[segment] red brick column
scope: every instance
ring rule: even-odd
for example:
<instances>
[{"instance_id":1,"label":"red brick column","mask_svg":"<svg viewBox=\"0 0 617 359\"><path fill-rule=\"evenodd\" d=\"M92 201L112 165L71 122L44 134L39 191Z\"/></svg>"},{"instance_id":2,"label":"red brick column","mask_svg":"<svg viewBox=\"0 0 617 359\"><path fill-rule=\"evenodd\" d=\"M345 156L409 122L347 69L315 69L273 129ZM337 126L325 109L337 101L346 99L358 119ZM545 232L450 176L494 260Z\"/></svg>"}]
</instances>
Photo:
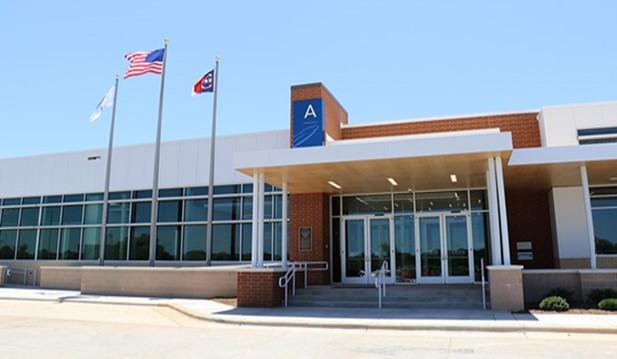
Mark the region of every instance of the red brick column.
<instances>
[{"instance_id":1,"label":"red brick column","mask_svg":"<svg viewBox=\"0 0 617 359\"><path fill-rule=\"evenodd\" d=\"M238 307L274 307L281 306L284 298L284 290L278 286L278 279L285 274L286 270L279 268L251 268L238 270L237 275L237 303Z\"/></svg>"},{"instance_id":2,"label":"red brick column","mask_svg":"<svg viewBox=\"0 0 617 359\"><path fill-rule=\"evenodd\" d=\"M330 262L329 208L329 196L325 193L312 193L310 194L293 194L289 197L291 202L290 207L289 242L290 260L295 261L323 261ZM300 250L299 235L299 229L302 227L312 227L312 248L309 250ZM308 276L308 281L309 285L316 284L330 284L330 276L329 271L318 272L313 270Z\"/></svg>"}]
</instances>

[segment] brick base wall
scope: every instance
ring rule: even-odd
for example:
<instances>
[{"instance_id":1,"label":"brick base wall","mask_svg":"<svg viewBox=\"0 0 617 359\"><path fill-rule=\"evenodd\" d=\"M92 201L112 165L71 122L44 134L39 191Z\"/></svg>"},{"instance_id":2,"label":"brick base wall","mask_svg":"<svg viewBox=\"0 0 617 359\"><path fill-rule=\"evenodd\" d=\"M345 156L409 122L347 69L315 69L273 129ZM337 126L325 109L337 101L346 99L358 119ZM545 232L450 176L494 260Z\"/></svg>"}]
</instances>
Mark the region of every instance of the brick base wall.
<instances>
[{"instance_id":1,"label":"brick base wall","mask_svg":"<svg viewBox=\"0 0 617 359\"><path fill-rule=\"evenodd\" d=\"M237 272L237 303L238 307L276 307L282 304L284 297L284 290L278 286L278 279L285 273L285 269L246 269Z\"/></svg>"}]
</instances>

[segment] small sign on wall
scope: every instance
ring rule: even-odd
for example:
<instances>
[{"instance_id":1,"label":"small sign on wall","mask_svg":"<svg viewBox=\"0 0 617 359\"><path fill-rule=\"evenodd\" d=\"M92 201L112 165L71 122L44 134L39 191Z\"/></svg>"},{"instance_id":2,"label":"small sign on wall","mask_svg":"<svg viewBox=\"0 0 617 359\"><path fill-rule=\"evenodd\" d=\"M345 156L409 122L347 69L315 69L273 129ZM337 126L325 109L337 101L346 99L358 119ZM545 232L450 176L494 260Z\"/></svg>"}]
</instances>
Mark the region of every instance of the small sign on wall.
<instances>
[{"instance_id":1,"label":"small sign on wall","mask_svg":"<svg viewBox=\"0 0 617 359\"><path fill-rule=\"evenodd\" d=\"M311 251L312 249L312 227L308 226L304 226L306 227L300 227L299 230L299 250L302 251Z\"/></svg>"}]
</instances>

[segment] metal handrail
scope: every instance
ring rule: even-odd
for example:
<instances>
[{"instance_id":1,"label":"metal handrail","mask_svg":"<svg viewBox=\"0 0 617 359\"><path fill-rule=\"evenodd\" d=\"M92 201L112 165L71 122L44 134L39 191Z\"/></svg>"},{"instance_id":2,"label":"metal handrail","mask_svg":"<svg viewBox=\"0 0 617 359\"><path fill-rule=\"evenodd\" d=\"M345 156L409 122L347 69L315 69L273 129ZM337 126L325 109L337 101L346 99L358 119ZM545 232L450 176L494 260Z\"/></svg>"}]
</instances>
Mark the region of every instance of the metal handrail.
<instances>
[{"instance_id":1,"label":"metal handrail","mask_svg":"<svg viewBox=\"0 0 617 359\"><path fill-rule=\"evenodd\" d=\"M482 295L482 299L483 309L485 310L487 309L486 300L485 278L485 277L484 259L485 258L481 258L480 260L481 274L481 279Z\"/></svg>"},{"instance_id":2,"label":"metal handrail","mask_svg":"<svg viewBox=\"0 0 617 359\"><path fill-rule=\"evenodd\" d=\"M380 269L372 274L375 278L375 286L378 290L378 308L382 310L382 298L386 296L386 273L390 272L389 268L388 261L384 260L381 265Z\"/></svg>"},{"instance_id":3,"label":"metal handrail","mask_svg":"<svg viewBox=\"0 0 617 359\"><path fill-rule=\"evenodd\" d=\"M280 288L284 288L284 304L286 308L288 305L288 287L290 282L292 282L292 296L295 296L296 283L296 279L295 279L297 271L302 271L304 275L304 288L307 288L308 284L308 271L326 271L330 268L328 262L322 261L305 261L301 262L289 262L289 267L285 274L279 278L279 282L278 283ZM319 267L309 267L313 265L317 265Z\"/></svg>"}]
</instances>

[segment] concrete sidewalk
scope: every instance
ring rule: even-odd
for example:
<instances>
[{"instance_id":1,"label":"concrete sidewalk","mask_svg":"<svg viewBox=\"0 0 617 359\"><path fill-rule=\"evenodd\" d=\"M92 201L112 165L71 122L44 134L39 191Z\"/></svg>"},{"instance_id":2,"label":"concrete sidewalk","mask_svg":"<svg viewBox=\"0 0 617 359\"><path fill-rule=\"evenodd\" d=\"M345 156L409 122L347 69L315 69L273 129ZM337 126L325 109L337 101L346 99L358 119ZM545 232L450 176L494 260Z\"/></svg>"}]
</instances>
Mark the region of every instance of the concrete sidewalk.
<instances>
[{"instance_id":1,"label":"concrete sidewalk","mask_svg":"<svg viewBox=\"0 0 617 359\"><path fill-rule=\"evenodd\" d=\"M553 314L514 314L504 311L443 309L445 310L425 309L411 310L407 309L335 308L306 308L300 307L278 308L237 308L219 303L211 300L83 295L78 291L54 290L31 288L0 288L0 299L17 300L33 300L63 303L84 303L159 306L168 307L195 318L220 323L242 325L283 326L329 328L461 331L520 332L556 332L617 334L617 315Z\"/></svg>"}]
</instances>

